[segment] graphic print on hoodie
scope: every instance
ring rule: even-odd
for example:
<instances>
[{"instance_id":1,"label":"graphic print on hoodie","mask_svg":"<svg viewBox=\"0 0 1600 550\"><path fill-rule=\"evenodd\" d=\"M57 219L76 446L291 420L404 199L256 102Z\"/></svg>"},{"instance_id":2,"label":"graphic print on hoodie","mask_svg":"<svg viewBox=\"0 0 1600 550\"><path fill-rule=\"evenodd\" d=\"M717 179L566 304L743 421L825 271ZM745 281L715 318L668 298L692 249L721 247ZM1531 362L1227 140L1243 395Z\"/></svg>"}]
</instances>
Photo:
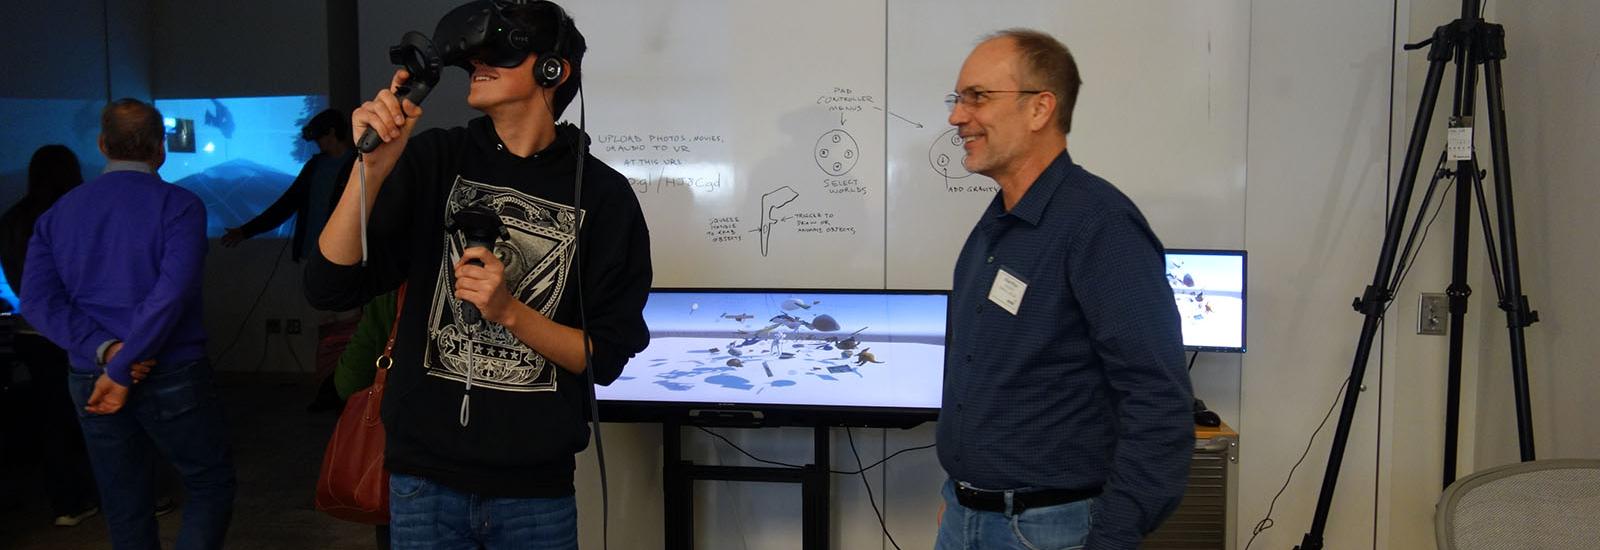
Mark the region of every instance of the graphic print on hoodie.
<instances>
[{"instance_id":1,"label":"graphic print on hoodie","mask_svg":"<svg viewBox=\"0 0 1600 550\"><path fill-rule=\"evenodd\" d=\"M494 254L505 264L504 279L512 297L548 317L553 317L568 282L577 226L581 225L582 211L507 188L476 182L457 176L445 204L444 220L452 220L456 212L473 205L485 206L498 214L509 236L496 244ZM465 302L455 297L454 265L461 259L464 241L459 232L449 232L442 238L444 250L429 315L429 330L423 364L428 375L464 383L470 388L477 386L510 392L553 392L557 390L557 366L529 348L501 324L488 322L470 325L459 321Z\"/></svg>"}]
</instances>

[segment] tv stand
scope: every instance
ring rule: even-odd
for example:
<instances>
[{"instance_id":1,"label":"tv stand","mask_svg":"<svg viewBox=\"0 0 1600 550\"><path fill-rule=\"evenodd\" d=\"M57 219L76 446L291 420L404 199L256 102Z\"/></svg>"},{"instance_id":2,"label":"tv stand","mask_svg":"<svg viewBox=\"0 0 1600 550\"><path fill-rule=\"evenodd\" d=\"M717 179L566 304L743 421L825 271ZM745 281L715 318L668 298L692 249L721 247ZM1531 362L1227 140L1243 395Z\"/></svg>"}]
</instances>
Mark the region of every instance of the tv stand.
<instances>
[{"instance_id":1,"label":"tv stand","mask_svg":"<svg viewBox=\"0 0 1600 550\"><path fill-rule=\"evenodd\" d=\"M693 549L694 481L707 480L800 483L802 498L802 548L806 550L827 550L829 537L830 467L830 431L828 426L814 424L814 459L803 468L702 465L682 459L682 430L685 424L680 421L663 422L663 483L665 547L670 550Z\"/></svg>"}]
</instances>

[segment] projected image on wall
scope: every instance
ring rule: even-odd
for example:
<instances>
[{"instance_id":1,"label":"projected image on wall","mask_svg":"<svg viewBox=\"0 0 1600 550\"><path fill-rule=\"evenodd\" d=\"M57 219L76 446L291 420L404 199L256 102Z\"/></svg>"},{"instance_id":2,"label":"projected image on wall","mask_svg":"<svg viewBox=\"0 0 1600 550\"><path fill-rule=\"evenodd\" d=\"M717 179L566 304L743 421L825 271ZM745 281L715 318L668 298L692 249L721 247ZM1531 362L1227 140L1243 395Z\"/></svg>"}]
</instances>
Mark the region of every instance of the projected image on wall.
<instances>
[{"instance_id":1,"label":"projected image on wall","mask_svg":"<svg viewBox=\"0 0 1600 550\"><path fill-rule=\"evenodd\" d=\"M691 291L657 290L651 294L644 313L651 332L651 344L628 363L621 378L607 387L597 387L600 400L666 403L721 403L853 407L934 408L940 406L944 357L946 296L940 294L839 293L835 292Z\"/></svg>"},{"instance_id":2,"label":"projected image on wall","mask_svg":"<svg viewBox=\"0 0 1600 550\"><path fill-rule=\"evenodd\" d=\"M300 128L313 116L327 107L325 95L249 97L193 99L158 99L153 103L162 112L167 130L168 157L160 172L162 178L197 193L206 205L208 217L207 232L209 237L220 237L227 227L237 226L257 215L280 196L316 150L315 144L300 139ZM260 237L289 238L293 225L288 223Z\"/></svg>"}]
</instances>

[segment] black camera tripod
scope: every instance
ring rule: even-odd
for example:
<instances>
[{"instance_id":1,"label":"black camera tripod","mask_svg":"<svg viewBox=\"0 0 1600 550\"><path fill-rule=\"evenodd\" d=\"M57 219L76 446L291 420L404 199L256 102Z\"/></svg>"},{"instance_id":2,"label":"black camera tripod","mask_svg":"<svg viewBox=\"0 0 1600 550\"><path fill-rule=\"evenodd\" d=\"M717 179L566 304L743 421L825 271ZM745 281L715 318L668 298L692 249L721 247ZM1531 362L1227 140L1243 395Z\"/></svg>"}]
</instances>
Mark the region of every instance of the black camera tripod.
<instances>
[{"instance_id":1,"label":"black camera tripod","mask_svg":"<svg viewBox=\"0 0 1600 550\"><path fill-rule=\"evenodd\" d=\"M1477 0L1462 0L1462 17L1436 29L1431 39L1406 47L1407 51L1431 46L1428 53L1429 68L1391 209L1373 282L1352 305L1365 316L1338 422L1312 525L1297 549L1312 550L1323 549L1323 535L1369 354L1385 313L1408 269L1406 263L1440 179L1453 178L1455 193L1451 284L1447 290L1450 317L1444 485L1455 480L1463 336L1470 288L1467 283L1469 231L1472 195L1478 197L1478 210L1501 310L1505 311L1509 333L1521 461L1531 461L1535 456L1528 387L1524 328L1539 320L1522 291L1515 226L1500 61L1506 57L1503 26L1483 21ZM1456 160L1454 170L1447 169L1443 154L1426 190L1397 265L1397 251L1410 207L1415 181L1446 64L1453 59L1456 67L1451 144L1465 160ZM1483 176L1476 163L1471 136L1478 64L1484 67L1498 225L1498 253L1483 190Z\"/></svg>"}]
</instances>

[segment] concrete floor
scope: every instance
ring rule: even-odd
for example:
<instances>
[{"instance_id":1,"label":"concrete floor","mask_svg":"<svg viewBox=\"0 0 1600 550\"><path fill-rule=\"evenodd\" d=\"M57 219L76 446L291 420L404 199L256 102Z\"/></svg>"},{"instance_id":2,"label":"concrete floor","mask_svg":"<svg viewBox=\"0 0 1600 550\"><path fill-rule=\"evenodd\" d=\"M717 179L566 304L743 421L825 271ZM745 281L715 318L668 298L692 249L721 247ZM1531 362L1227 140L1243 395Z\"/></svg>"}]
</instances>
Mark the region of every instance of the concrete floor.
<instances>
[{"instance_id":1,"label":"concrete floor","mask_svg":"<svg viewBox=\"0 0 1600 550\"><path fill-rule=\"evenodd\" d=\"M312 496L323 450L336 418L336 412L309 413L304 410L314 395L315 384L309 375L219 373L219 386L228 415L238 481L237 501L226 547L239 550L268 549L369 549L375 547L373 527L339 521L314 510ZM103 516L96 516L73 528L53 527L47 500L37 483L38 472L24 469L4 471L0 491L0 548L16 550L34 549L49 550L110 548ZM181 510L160 519L163 545L170 548L174 542L182 515Z\"/></svg>"}]
</instances>

